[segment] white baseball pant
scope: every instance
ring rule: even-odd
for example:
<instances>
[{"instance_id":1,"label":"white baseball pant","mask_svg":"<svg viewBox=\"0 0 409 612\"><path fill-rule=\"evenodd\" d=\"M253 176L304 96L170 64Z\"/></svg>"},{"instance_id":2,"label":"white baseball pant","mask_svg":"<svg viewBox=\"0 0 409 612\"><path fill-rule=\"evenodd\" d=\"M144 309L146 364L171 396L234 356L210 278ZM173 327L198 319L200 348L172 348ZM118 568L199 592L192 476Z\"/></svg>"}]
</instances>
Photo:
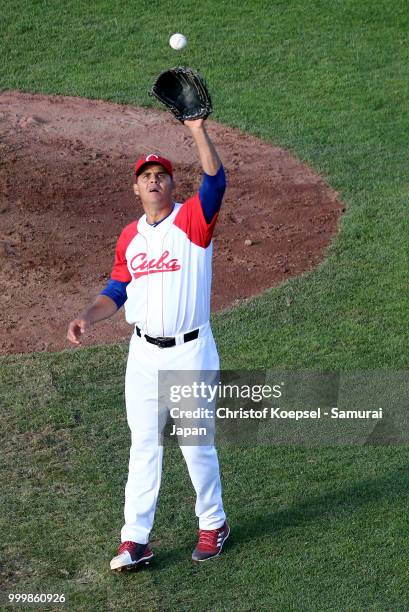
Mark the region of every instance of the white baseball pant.
<instances>
[{"instance_id":1,"label":"white baseball pant","mask_svg":"<svg viewBox=\"0 0 409 612\"><path fill-rule=\"evenodd\" d=\"M197 339L168 348L161 348L148 343L135 332L131 338L126 371L125 392L127 419L131 434L131 442L128 478L125 490L124 525L121 531L121 542L129 540L143 544L148 542L153 523L161 480L163 451L158 439L158 370L219 370L219 357L209 323L200 328L200 333ZM195 511L201 529L214 529L222 526L226 518L223 508L218 458L214 445L208 446L195 445L191 446L180 445L196 495Z\"/></svg>"}]
</instances>

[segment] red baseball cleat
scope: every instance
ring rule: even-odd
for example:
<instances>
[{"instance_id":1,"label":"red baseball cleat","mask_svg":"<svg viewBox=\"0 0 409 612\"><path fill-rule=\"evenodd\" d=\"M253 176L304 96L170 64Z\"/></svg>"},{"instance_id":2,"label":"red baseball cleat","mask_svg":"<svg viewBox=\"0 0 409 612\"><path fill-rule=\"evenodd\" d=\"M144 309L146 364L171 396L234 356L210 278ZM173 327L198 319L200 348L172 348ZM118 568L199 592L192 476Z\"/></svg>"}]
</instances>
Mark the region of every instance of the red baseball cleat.
<instances>
[{"instance_id":1,"label":"red baseball cleat","mask_svg":"<svg viewBox=\"0 0 409 612\"><path fill-rule=\"evenodd\" d=\"M221 552L224 543L229 536L230 530L226 521L224 525L217 529L209 530L199 529L199 540L197 545L192 554L192 560L197 561L203 561L218 556Z\"/></svg>"},{"instance_id":2,"label":"red baseball cleat","mask_svg":"<svg viewBox=\"0 0 409 612\"><path fill-rule=\"evenodd\" d=\"M118 555L111 560L110 565L111 570L116 570L120 571L124 569L131 569L144 562L148 565L149 560L153 558L153 553L148 544L140 544L130 541L125 541L119 546Z\"/></svg>"}]
</instances>

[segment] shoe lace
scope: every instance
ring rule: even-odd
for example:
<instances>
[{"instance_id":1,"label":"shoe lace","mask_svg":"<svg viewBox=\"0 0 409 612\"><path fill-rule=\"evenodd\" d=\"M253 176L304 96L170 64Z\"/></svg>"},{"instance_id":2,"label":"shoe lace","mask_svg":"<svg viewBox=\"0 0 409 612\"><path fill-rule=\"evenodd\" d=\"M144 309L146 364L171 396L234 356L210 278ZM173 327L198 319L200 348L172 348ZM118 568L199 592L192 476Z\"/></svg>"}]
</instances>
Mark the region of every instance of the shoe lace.
<instances>
[{"instance_id":1,"label":"shoe lace","mask_svg":"<svg viewBox=\"0 0 409 612\"><path fill-rule=\"evenodd\" d=\"M209 530L205 530L199 529L199 537L198 548L203 549L215 549L217 546L217 542L218 536L220 529Z\"/></svg>"},{"instance_id":2,"label":"shoe lace","mask_svg":"<svg viewBox=\"0 0 409 612\"><path fill-rule=\"evenodd\" d=\"M121 543L119 547L118 554L120 554L124 552L128 552L132 553L135 552L137 545L135 542L131 541L125 541Z\"/></svg>"}]
</instances>

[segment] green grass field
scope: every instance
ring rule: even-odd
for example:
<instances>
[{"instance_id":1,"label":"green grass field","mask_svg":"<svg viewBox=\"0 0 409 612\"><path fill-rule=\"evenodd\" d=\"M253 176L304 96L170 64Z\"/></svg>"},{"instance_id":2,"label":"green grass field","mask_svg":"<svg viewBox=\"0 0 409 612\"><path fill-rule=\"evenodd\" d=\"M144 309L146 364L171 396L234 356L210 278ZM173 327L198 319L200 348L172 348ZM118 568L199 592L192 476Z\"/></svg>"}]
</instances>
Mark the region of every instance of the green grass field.
<instances>
[{"instance_id":1,"label":"green grass field","mask_svg":"<svg viewBox=\"0 0 409 612\"><path fill-rule=\"evenodd\" d=\"M305 368L334 370L407 369L409 363L408 224L409 13L404 0L282 1L237 3L201 2L78 2L19 0L1 6L0 88L82 96L150 106L147 92L153 78L162 68L180 63L191 65L205 74L214 99L215 119L287 148L322 174L348 206L338 235L320 268L212 319L224 368ZM152 540L157 557L151 569L127 575L110 575L108 566L119 541L129 442L122 395L127 346L119 345L59 353L7 357L0 360L2 408L1 483L3 501L1 566L4 592L64 592L69 610L408 610L409 454L408 446L313 448L223 446L220 450L225 505L234 532L221 558L197 567L189 559L196 536L193 493L179 449L167 449L161 495ZM179 30L189 37L188 48L177 56L166 43L170 34Z\"/></svg>"}]
</instances>

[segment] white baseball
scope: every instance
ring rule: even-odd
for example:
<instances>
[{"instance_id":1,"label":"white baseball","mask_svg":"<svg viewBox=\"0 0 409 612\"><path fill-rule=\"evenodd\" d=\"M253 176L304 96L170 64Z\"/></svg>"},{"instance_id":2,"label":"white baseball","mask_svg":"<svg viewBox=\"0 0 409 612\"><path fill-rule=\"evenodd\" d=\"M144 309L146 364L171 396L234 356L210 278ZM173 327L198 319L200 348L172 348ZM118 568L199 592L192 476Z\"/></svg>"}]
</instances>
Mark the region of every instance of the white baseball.
<instances>
[{"instance_id":1,"label":"white baseball","mask_svg":"<svg viewBox=\"0 0 409 612\"><path fill-rule=\"evenodd\" d=\"M174 49L176 50L180 50L184 48L187 44L187 39L183 34L179 33L175 33L170 37L169 42L170 46Z\"/></svg>"}]
</instances>

